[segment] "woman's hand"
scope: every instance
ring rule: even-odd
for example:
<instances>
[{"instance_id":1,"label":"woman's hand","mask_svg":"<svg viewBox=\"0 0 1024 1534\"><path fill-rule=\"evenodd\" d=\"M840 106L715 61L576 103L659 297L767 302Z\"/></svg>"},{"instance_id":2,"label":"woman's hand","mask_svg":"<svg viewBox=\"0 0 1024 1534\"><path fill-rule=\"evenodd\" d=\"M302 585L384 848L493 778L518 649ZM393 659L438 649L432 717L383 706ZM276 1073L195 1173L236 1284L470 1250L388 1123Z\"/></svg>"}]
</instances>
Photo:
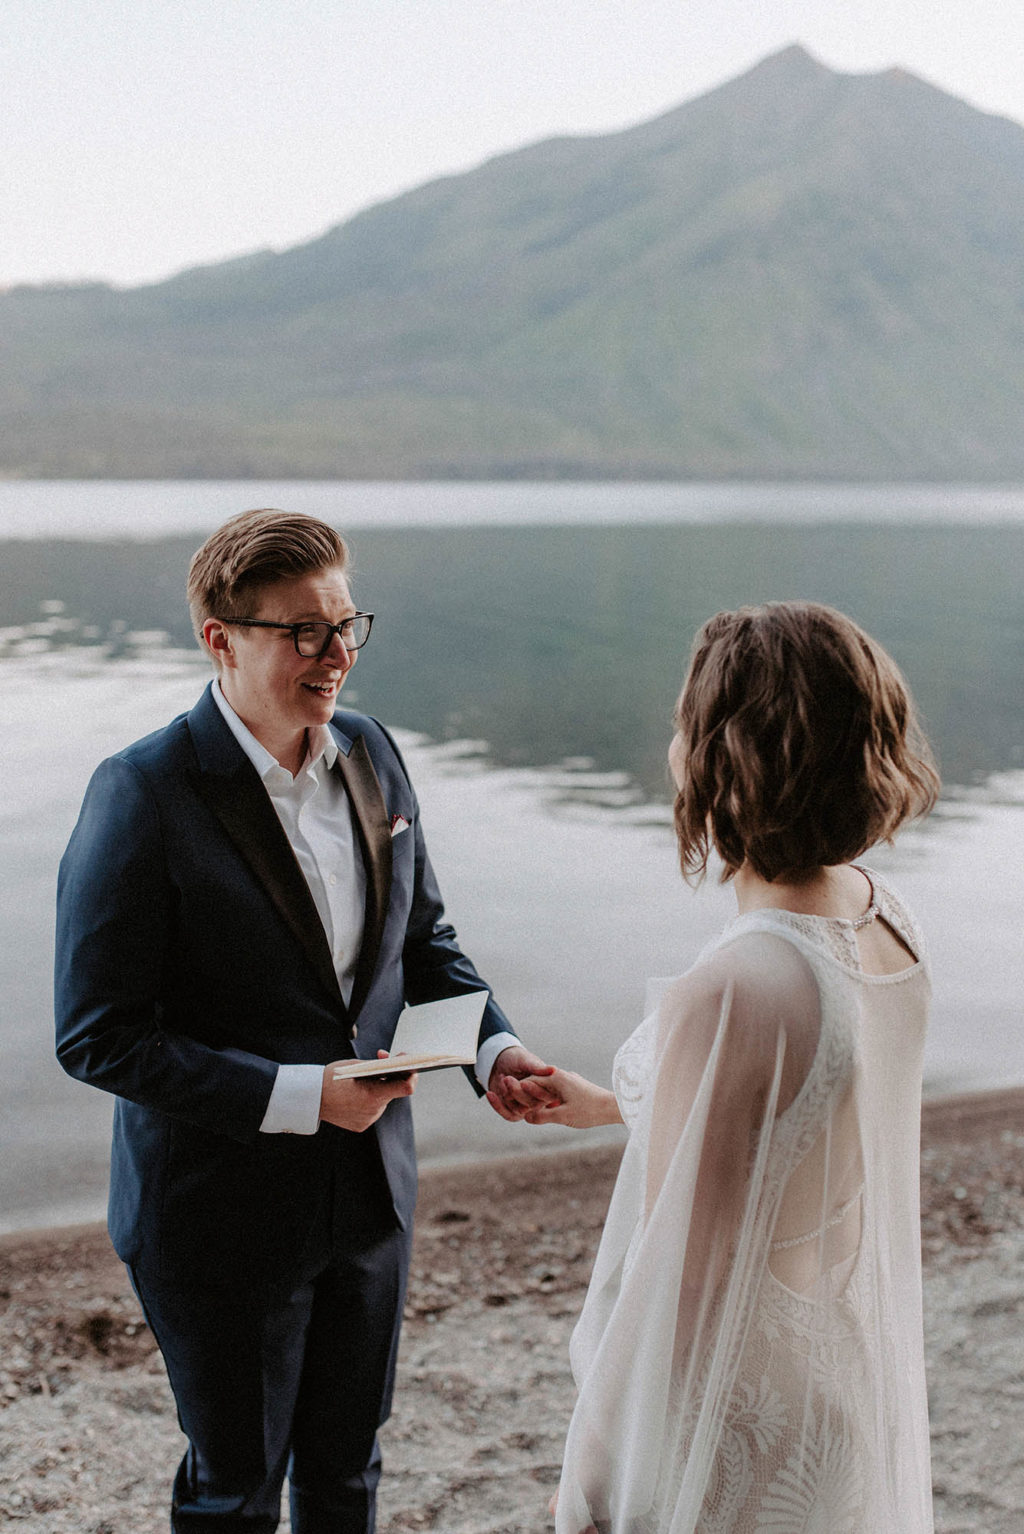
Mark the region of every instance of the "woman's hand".
<instances>
[{"instance_id":1,"label":"woman's hand","mask_svg":"<svg viewBox=\"0 0 1024 1534\"><path fill-rule=\"evenodd\" d=\"M557 1069L543 1079L543 1085L550 1098L544 1102L539 1101L523 1115L525 1122L536 1125L552 1123L574 1128L587 1128L622 1122L617 1102L612 1092L593 1083L576 1073Z\"/></svg>"},{"instance_id":2,"label":"woman's hand","mask_svg":"<svg viewBox=\"0 0 1024 1534\"><path fill-rule=\"evenodd\" d=\"M554 1519L556 1515L559 1495L557 1490L550 1500L548 1507L549 1518ZM596 1528L592 1523L579 1533L582 1534L599 1534Z\"/></svg>"}]
</instances>

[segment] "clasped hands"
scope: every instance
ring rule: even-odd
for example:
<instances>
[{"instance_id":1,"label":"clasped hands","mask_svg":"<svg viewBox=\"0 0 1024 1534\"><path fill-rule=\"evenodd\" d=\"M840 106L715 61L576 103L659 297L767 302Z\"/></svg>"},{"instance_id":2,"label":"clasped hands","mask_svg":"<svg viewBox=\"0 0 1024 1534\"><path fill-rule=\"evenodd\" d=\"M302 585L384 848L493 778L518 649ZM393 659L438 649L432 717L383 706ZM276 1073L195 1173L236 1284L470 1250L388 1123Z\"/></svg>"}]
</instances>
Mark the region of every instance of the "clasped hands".
<instances>
[{"instance_id":1,"label":"clasped hands","mask_svg":"<svg viewBox=\"0 0 1024 1534\"><path fill-rule=\"evenodd\" d=\"M595 1084L577 1073L543 1065L525 1050L511 1048L499 1054L492 1072L487 1097L495 1111L508 1120L519 1119L534 1125L551 1123L573 1128L587 1128L622 1122L614 1093Z\"/></svg>"},{"instance_id":2,"label":"clasped hands","mask_svg":"<svg viewBox=\"0 0 1024 1534\"><path fill-rule=\"evenodd\" d=\"M531 1124L557 1123L567 1127L581 1128L616 1122L620 1118L613 1094L580 1076L549 1065L521 1045L507 1047L497 1057L490 1075L486 1097L493 1110L509 1122L524 1121ZM359 1134L376 1122L393 1099L412 1095L418 1081L415 1071L408 1076L368 1077L334 1080L331 1065L325 1067L321 1094L320 1120ZM379 1050L377 1058L388 1059L387 1051Z\"/></svg>"}]
</instances>

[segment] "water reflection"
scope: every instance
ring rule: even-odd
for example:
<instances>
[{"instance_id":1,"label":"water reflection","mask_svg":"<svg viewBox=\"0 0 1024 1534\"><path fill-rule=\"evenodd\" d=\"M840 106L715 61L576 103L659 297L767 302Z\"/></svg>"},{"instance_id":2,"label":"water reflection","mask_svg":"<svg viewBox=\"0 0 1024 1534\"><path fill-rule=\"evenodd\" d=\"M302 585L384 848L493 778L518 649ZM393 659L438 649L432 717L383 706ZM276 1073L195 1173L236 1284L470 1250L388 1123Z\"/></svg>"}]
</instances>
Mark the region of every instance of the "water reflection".
<instances>
[{"instance_id":1,"label":"water reflection","mask_svg":"<svg viewBox=\"0 0 1024 1534\"><path fill-rule=\"evenodd\" d=\"M84 622L81 618L67 615L64 602L60 600L45 600L39 603L40 617L32 622L0 627L0 659L22 658L36 654L49 654L71 648L88 648L92 657L116 660L157 651L164 653L171 649L171 636L164 629L130 630L124 619L112 619L105 629L98 624Z\"/></svg>"},{"instance_id":2,"label":"water reflection","mask_svg":"<svg viewBox=\"0 0 1024 1534\"><path fill-rule=\"evenodd\" d=\"M379 614L372 642L361 655L349 689L362 707L435 740L479 740L488 760L503 765L566 765L567 793L623 805L667 797L664 757L674 699L695 627L717 608L773 598L806 597L831 603L850 613L893 651L912 681L949 783L969 784L1024 765L1024 627L1018 573L1024 566L1024 528L781 526L664 527L363 529L352 538L358 599ZM0 651L96 645L115 657L162 645L187 649L193 644L182 592L195 538L146 543L16 542L0 545Z\"/></svg>"}]
</instances>

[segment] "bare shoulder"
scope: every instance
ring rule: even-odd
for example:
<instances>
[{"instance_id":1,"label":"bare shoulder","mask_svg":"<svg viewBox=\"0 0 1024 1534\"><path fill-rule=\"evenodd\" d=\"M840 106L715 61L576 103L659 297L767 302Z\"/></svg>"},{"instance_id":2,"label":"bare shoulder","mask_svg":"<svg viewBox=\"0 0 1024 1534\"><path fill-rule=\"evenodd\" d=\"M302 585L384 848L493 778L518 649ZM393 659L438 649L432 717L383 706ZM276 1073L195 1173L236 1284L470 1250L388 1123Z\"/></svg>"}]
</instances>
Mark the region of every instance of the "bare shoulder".
<instances>
[{"instance_id":1,"label":"bare shoulder","mask_svg":"<svg viewBox=\"0 0 1024 1534\"><path fill-rule=\"evenodd\" d=\"M664 1021L702 1021L707 1026L716 1026L726 1009L738 1020L755 1026L767 1019L796 1018L818 1013L819 1001L818 982L807 955L783 933L761 930L740 932L735 938L728 939L672 984L663 997L662 1009Z\"/></svg>"},{"instance_id":2,"label":"bare shoulder","mask_svg":"<svg viewBox=\"0 0 1024 1534\"><path fill-rule=\"evenodd\" d=\"M736 1106L763 1101L784 1059L778 1105L783 1109L793 1098L811 1064L820 1034L821 999L815 972L803 951L783 934L755 927L727 939L672 985L663 997L659 1021L659 1043L663 1068L671 1072L696 1069L718 1049L721 1090Z\"/></svg>"},{"instance_id":3,"label":"bare shoulder","mask_svg":"<svg viewBox=\"0 0 1024 1534\"><path fill-rule=\"evenodd\" d=\"M782 927L768 929L753 927L739 930L735 936L727 935L723 942L688 973L704 988L719 989L727 987L744 992L751 990L761 994L813 974L812 964L804 948Z\"/></svg>"},{"instance_id":4,"label":"bare shoulder","mask_svg":"<svg viewBox=\"0 0 1024 1534\"><path fill-rule=\"evenodd\" d=\"M729 974L712 958L704 959L671 983L662 996L659 1007L659 1035L660 1047L671 1045L709 1049L719 1027L723 1012L731 1003L732 987Z\"/></svg>"}]
</instances>

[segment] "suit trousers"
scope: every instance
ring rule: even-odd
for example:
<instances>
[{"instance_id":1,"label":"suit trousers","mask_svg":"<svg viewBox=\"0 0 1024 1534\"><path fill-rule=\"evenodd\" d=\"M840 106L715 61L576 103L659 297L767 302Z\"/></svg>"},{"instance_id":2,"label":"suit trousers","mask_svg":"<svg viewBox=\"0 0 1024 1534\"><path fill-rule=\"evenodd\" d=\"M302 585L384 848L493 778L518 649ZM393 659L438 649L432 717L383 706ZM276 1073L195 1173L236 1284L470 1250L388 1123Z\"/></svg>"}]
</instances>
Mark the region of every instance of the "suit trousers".
<instances>
[{"instance_id":1,"label":"suit trousers","mask_svg":"<svg viewBox=\"0 0 1024 1534\"><path fill-rule=\"evenodd\" d=\"M174 1481L171 1518L173 1534L271 1534L278 1528L283 1478L289 1477L293 1534L373 1534L380 1458L375 1431L389 1415L412 1235L393 1226L349 1231L345 1251L294 1284L258 1289L171 1286L137 1267L128 1267L132 1282L165 1361L181 1427L190 1443Z\"/></svg>"}]
</instances>

